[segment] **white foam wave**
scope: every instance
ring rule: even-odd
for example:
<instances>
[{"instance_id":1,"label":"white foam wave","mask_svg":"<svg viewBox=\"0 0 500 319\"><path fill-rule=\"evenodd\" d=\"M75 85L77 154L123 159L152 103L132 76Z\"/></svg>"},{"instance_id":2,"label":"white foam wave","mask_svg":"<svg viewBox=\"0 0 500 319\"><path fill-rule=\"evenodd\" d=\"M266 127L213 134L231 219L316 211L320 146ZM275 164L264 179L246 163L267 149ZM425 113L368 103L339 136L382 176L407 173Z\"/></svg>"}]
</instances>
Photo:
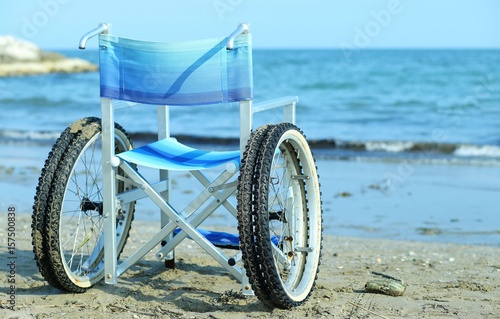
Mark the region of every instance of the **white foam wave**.
<instances>
[{"instance_id":1,"label":"white foam wave","mask_svg":"<svg viewBox=\"0 0 500 319\"><path fill-rule=\"evenodd\" d=\"M58 138L61 132L39 131L32 131L10 130L2 130L0 133L0 138L8 140L54 140Z\"/></svg>"},{"instance_id":2,"label":"white foam wave","mask_svg":"<svg viewBox=\"0 0 500 319\"><path fill-rule=\"evenodd\" d=\"M461 145L455 150L454 154L455 156L472 157L500 157L500 147L491 145L485 145L481 146L477 145Z\"/></svg>"},{"instance_id":3,"label":"white foam wave","mask_svg":"<svg viewBox=\"0 0 500 319\"><path fill-rule=\"evenodd\" d=\"M365 145L367 151L377 151L394 152L394 153L398 152L402 152L408 150L415 145L411 142L396 141L390 142L385 142L373 141L371 142L367 142Z\"/></svg>"}]
</instances>

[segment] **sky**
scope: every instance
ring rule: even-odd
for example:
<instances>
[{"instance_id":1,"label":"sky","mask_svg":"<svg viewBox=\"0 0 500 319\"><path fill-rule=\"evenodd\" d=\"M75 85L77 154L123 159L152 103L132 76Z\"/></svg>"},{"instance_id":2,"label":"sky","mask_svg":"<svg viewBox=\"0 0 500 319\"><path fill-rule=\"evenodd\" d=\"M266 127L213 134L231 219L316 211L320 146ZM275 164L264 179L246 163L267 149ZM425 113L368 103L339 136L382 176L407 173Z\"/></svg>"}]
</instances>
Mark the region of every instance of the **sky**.
<instances>
[{"instance_id":1,"label":"sky","mask_svg":"<svg viewBox=\"0 0 500 319\"><path fill-rule=\"evenodd\" d=\"M211 37L220 37L230 34L240 22L250 23L254 48L327 48L350 49L403 48L500 48L500 0L319 0L315 1L293 0L184 0L180 1L158 0L127 1L81 0L3 0L0 5L0 35L12 35L35 43L45 49L76 49L81 36L103 22L112 23L112 33L124 37L153 41L169 41L197 39ZM96 46L97 41L91 40L88 47Z\"/></svg>"}]
</instances>

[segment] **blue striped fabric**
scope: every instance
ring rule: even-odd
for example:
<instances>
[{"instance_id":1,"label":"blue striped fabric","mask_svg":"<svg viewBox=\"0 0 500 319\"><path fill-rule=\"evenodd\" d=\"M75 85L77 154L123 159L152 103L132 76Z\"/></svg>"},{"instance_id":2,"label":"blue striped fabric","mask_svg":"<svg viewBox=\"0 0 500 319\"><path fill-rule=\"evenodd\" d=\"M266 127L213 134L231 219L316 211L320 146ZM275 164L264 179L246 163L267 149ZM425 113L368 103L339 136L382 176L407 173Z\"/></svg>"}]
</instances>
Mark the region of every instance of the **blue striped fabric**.
<instances>
[{"instance_id":1,"label":"blue striped fabric","mask_svg":"<svg viewBox=\"0 0 500 319\"><path fill-rule=\"evenodd\" d=\"M233 161L239 168L240 155L240 151L204 151L191 148L178 142L173 138L168 138L122 153L116 155L126 161L153 168L171 170L200 170L215 167Z\"/></svg>"},{"instance_id":2,"label":"blue striped fabric","mask_svg":"<svg viewBox=\"0 0 500 319\"><path fill-rule=\"evenodd\" d=\"M146 42L122 38L111 35L100 35L100 83L101 97L158 105L194 105L231 102L253 99L253 86L251 40L251 34L244 34L236 37L234 50L226 50L227 38L221 38L182 42Z\"/></svg>"}]
</instances>

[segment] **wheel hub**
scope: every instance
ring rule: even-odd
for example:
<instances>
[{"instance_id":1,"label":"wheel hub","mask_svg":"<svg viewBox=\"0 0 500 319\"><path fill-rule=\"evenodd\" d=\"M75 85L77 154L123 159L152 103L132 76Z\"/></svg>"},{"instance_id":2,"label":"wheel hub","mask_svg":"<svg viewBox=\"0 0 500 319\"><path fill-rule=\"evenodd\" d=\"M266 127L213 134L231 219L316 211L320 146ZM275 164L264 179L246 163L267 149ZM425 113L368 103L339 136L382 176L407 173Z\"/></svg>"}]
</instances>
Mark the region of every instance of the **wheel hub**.
<instances>
[{"instance_id":1,"label":"wheel hub","mask_svg":"<svg viewBox=\"0 0 500 319\"><path fill-rule=\"evenodd\" d=\"M102 217L103 213L103 203L101 202L95 202L85 197L84 197L80 205L80 209L85 212L90 211L97 211Z\"/></svg>"}]
</instances>

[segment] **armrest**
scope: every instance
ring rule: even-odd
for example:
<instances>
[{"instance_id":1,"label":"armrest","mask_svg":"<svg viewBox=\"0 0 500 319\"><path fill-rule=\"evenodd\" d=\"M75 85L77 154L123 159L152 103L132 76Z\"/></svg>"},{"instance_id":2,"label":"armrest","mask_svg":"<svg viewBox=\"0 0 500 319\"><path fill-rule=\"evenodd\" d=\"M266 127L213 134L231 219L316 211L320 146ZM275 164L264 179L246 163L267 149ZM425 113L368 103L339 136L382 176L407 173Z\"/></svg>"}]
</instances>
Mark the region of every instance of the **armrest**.
<instances>
[{"instance_id":1,"label":"armrest","mask_svg":"<svg viewBox=\"0 0 500 319\"><path fill-rule=\"evenodd\" d=\"M253 104L253 113L256 113L264 111L269 109L286 106L288 105L295 104L299 101L297 96L291 97L292 96L288 97L284 97L265 101Z\"/></svg>"},{"instance_id":2,"label":"armrest","mask_svg":"<svg viewBox=\"0 0 500 319\"><path fill-rule=\"evenodd\" d=\"M295 107L298 100L298 96L290 96L288 97L284 97L270 100L257 103L254 104L252 108L252 113L256 113L280 107L284 107L283 113L285 121L295 124Z\"/></svg>"}]
</instances>

